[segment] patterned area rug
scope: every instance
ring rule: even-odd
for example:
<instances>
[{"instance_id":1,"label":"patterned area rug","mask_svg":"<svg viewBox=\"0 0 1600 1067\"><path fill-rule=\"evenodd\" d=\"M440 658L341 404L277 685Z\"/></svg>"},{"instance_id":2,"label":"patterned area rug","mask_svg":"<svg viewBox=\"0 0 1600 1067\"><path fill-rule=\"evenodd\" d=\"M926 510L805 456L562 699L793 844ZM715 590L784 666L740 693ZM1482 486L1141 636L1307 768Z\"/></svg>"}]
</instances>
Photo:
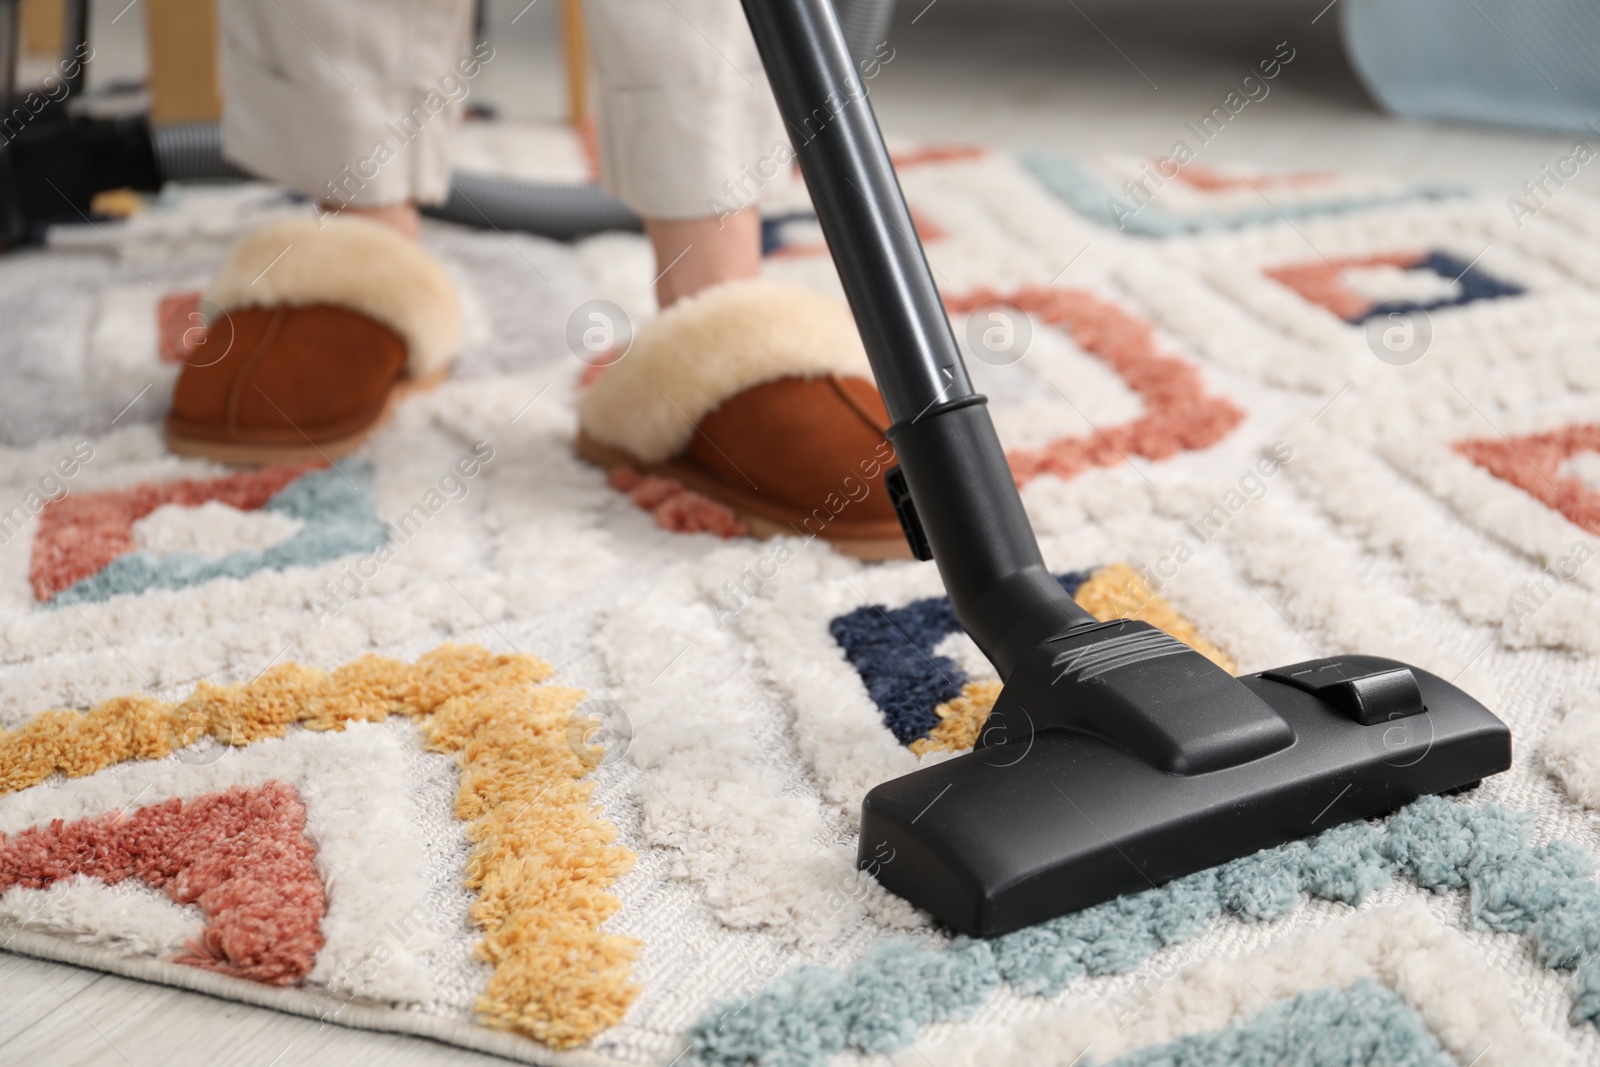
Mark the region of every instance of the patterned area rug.
<instances>
[{"instance_id":1,"label":"patterned area rug","mask_svg":"<svg viewBox=\"0 0 1600 1067\"><path fill-rule=\"evenodd\" d=\"M1496 198L1333 175L1200 170L1155 182L1144 160L1040 160L959 149L906 153L901 175L959 337L973 337L973 361L1050 565L1096 615L1145 617L1237 672L1357 649L1408 660L1459 683L1513 726L1516 766L1466 797L1432 800L985 943L953 937L855 870L855 818L867 788L969 746L999 687L924 563L857 564L808 539L755 542L680 485L600 473L572 457L573 407L589 369L566 348L568 316L597 297L647 319L653 270L642 238L608 234L568 248L518 235L431 228L426 239L460 281L477 330L450 382L413 400L351 461L240 472L166 454L157 427L175 369L163 359L162 299L205 278L233 234L296 206L264 187L176 191L125 223L56 230L48 247L0 258L0 436L0 946L361 1027L406 1032L543 1064L1207 1064L1251 1061L1478 1066L1600 1058L1600 885L1595 878L1600 797L1600 208L1570 190L1516 222ZM838 291L802 194L790 189L769 205L768 272ZM844 483L818 522L849 505Z\"/></svg>"}]
</instances>

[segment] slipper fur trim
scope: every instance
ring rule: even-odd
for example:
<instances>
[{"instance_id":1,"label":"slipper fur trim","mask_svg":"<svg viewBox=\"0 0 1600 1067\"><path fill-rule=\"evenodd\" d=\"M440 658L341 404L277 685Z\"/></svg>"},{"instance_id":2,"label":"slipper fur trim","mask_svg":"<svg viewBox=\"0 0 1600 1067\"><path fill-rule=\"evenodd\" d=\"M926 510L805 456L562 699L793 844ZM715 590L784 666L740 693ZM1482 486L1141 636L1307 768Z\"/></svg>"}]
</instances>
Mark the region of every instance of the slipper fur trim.
<instances>
[{"instance_id":1,"label":"slipper fur trim","mask_svg":"<svg viewBox=\"0 0 1600 1067\"><path fill-rule=\"evenodd\" d=\"M462 342L462 315L459 297L444 268L421 246L381 224L359 218L285 218L241 237L229 250L205 296L223 310L284 305L331 304L359 312L393 329L406 342L409 376L421 379L446 368Z\"/></svg>"},{"instance_id":2,"label":"slipper fur trim","mask_svg":"<svg viewBox=\"0 0 1600 1067\"><path fill-rule=\"evenodd\" d=\"M725 400L752 387L784 377L817 377L835 374L873 378L853 318L842 302L811 289L789 283L759 280L724 283L676 303L639 331L628 353L592 386L579 405L580 425L591 438L631 454L638 462L661 463L687 448L697 423Z\"/></svg>"}]
</instances>

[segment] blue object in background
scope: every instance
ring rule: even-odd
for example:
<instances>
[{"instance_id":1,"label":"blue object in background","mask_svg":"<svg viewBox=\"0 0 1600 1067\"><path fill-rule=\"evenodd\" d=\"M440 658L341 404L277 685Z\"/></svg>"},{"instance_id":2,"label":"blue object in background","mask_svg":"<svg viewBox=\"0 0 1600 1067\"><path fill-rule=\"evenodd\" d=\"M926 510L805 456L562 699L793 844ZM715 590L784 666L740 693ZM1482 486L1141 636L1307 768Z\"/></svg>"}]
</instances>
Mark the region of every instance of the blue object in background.
<instances>
[{"instance_id":1,"label":"blue object in background","mask_svg":"<svg viewBox=\"0 0 1600 1067\"><path fill-rule=\"evenodd\" d=\"M1342 27L1346 48L1357 74L1381 106L1403 117L1485 123L1600 136L1600 4L1592 0L1342 0Z\"/></svg>"}]
</instances>

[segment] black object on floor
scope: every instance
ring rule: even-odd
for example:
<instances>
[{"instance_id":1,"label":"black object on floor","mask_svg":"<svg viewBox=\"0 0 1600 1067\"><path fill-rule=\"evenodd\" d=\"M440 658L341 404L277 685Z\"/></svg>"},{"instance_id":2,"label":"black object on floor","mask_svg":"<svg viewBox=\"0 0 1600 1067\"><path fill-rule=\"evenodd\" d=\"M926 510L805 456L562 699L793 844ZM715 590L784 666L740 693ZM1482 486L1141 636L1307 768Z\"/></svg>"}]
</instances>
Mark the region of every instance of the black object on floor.
<instances>
[{"instance_id":1,"label":"black object on floor","mask_svg":"<svg viewBox=\"0 0 1600 1067\"><path fill-rule=\"evenodd\" d=\"M866 95L827 0L742 0L893 425L887 433L899 457L895 504L916 556L935 560L958 618L1006 683L974 752L877 786L863 804L859 855L885 886L967 934L1000 934L1355 820L1387 813L1422 795L1460 790L1511 766L1511 736L1504 724L1459 688L1424 671L1375 657L1344 655L1235 679L1196 652L1143 622L1098 622L1070 598L1045 567L982 396L973 390Z\"/></svg>"},{"instance_id":2,"label":"black object on floor","mask_svg":"<svg viewBox=\"0 0 1600 1067\"><path fill-rule=\"evenodd\" d=\"M96 193L121 187L152 193L166 182L233 182L250 180L250 175L223 157L221 129L215 121L150 126L143 115L97 118L68 115L64 108L56 108L35 119L10 140L0 144L0 251L19 244L49 225L87 221L90 202ZM634 213L597 186L530 182L457 172L450 178L450 196L444 204L424 207L424 215L475 227L528 231L562 240L607 230L639 230L642 223Z\"/></svg>"},{"instance_id":3,"label":"black object on floor","mask_svg":"<svg viewBox=\"0 0 1600 1067\"><path fill-rule=\"evenodd\" d=\"M0 145L0 251L20 241L32 228L55 222L81 222L88 219L95 194L120 187L152 192L160 188L161 180L148 128L142 115L105 119L70 116L63 106L51 106L33 115Z\"/></svg>"}]
</instances>

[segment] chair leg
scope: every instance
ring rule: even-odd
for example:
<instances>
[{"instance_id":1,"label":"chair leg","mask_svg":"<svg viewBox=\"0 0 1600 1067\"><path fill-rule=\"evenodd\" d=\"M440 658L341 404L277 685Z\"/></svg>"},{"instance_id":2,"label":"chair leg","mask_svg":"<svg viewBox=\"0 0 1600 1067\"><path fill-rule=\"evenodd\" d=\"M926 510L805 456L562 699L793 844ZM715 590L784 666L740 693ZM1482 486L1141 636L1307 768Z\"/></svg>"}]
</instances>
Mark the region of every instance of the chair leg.
<instances>
[{"instance_id":1,"label":"chair leg","mask_svg":"<svg viewBox=\"0 0 1600 1067\"><path fill-rule=\"evenodd\" d=\"M590 122L592 115L589 98L589 61L587 40L581 0L563 0L563 37L569 120L573 126L581 127Z\"/></svg>"},{"instance_id":2,"label":"chair leg","mask_svg":"<svg viewBox=\"0 0 1600 1067\"><path fill-rule=\"evenodd\" d=\"M222 114L218 72L218 38L215 0L145 0L149 55L150 119L153 124L218 120Z\"/></svg>"},{"instance_id":3,"label":"chair leg","mask_svg":"<svg viewBox=\"0 0 1600 1067\"><path fill-rule=\"evenodd\" d=\"M22 0L21 25L27 54L35 56L55 56L63 49L64 10L63 0Z\"/></svg>"}]
</instances>

